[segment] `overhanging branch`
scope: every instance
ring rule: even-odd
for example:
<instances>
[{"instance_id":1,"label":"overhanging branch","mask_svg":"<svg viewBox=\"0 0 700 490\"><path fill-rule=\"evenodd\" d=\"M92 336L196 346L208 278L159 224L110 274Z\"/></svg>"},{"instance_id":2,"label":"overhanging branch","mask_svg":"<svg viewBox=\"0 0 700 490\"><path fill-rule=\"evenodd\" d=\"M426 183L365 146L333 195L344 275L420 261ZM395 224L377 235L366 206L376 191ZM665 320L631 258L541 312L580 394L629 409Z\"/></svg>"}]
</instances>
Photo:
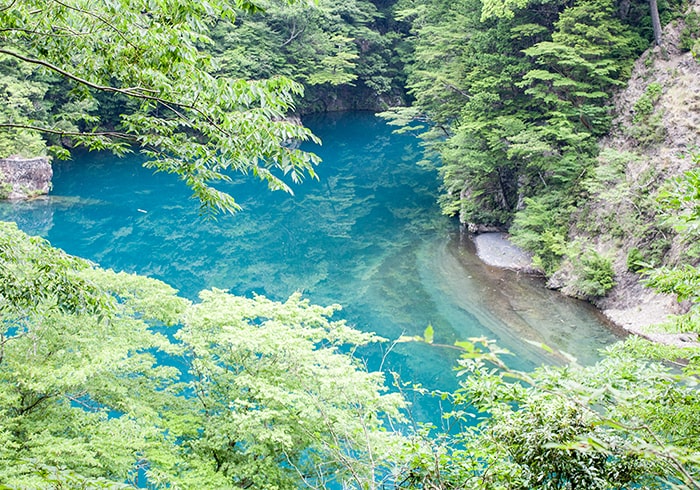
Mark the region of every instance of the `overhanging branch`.
<instances>
[{"instance_id":1,"label":"overhanging branch","mask_svg":"<svg viewBox=\"0 0 700 490\"><path fill-rule=\"evenodd\" d=\"M30 125L20 124L0 123L0 128L7 128L26 129L35 131L63 136L88 137L107 137L132 141L138 140L135 136L127 133L110 131L94 132L75 132L67 131L51 128Z\"/></svg>"},{"instance_id":2,"label":"overhanging branch","mask_svg":"<svg viewBox=\"0 0 700 490\"><path fill-rule=\"evenodd\" d=\"M42 66L63 76L75 82L98 91L121 94L133 98L152 101L172 110L173 107L190 110L202 117L202 119L218 131L227 137L233 136L222 127L201 109L191 104L180 103L165 99L152 94L156 92L155 90L147 89L140 87L120 88L107 85L101 85L80 77L57 66L47 61L28 57L7 49L0 48L0 53L10 56L25 62ZM176 112L182 119L187 120L182 114Z\"/></svg>"}]
</instances>

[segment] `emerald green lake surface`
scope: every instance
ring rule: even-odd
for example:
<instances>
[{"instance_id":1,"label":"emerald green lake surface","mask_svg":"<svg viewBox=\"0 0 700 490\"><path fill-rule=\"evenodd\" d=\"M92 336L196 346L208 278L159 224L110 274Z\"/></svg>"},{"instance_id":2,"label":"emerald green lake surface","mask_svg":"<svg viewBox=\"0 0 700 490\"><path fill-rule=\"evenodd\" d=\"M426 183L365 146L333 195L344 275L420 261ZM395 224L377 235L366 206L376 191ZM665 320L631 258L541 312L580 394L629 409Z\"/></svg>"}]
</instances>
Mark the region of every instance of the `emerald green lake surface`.
<instances>
[{"instance_id":1,"label":"emerald green lake surface","mask_svg":"<svg viewBox=\"0 0 700 490\"><path fill-rule=\"evenodd\" d=\"M109 268L142 274L166 281L192 300L202 288L218 287L241 295L261 294L280 301L299 290L314 303L344 305L339 316L363 331L372 330L393 341L401 335L420 335L429 323L434 326L436 344L450 344L473 337L493 338L514 353L512 366L529 369L542 363L557 363L571 355L584 364L597 360L597 350L617 339L590 306L544 289L539 279L484 266L475 256L468 238L461 235L456 223L440 214L436 201L439 183L435 172L416 165L424 157L415 136L392 134L392 129L370 113L344 113L305 118L304 123L323 139L323 147L307 147L322 156L318 179L294 187L295 196L271 192L253 178L238 177L229 188L244 209L236 215L219 216L216 221L203 219L188 189L177 178L142 168L140 156L119 159L107 154L86 154L67 162L54 162L54 188L48 200L0 204L0 219L16 221L22 230L48 238L53 245ZM386 355L390 342L360 351L369 368L390 370L432 389L453 389L457 384L452 368L458 351L434 345L401 342ZM425 421L434 417L435 402L416 400L414 416ZM535 345L544 342L556 351L552 356Z\"/></svg>"}]
</instances>

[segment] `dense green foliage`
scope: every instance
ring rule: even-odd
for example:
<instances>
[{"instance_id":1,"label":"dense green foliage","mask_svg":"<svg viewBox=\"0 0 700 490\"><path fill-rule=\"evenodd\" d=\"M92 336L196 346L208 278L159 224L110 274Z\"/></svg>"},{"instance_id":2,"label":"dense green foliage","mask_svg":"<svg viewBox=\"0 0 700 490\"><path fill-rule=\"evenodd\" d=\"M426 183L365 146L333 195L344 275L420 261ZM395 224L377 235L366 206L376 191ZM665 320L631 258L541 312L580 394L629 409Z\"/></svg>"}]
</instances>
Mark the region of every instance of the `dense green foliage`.
<instances>
[{"instance_id":1,"label":"dense green foliage","mask_svg":"<svg viewBox=\"0 0 700 490\"><path fill-rule=\"evenodd\" d=\"M670 324L665 326L672 332L693 332L700 333L700 267L692 265L700 254L700 170L696 169L690 171L668 183L659 198L666 213L666 220L678 230L686 244L686 254L690 259L683 264L675 267L650 268L647 272L647 284L659 291L676 295L679 301L689 301L691 305L690 310L687 314L675 317ZM694 155L693 160L695 164L700 164L700 154Z\"/></svg>"},{"instance_id":2,"label":"dense green foliage","mask_svg":"<svg viewBox=\"0 0 700 490\"><path fill-rule=\"evenodd\" d=\"M45 118L46 114L37 114L37 112L46 107L43 103L48 87L46 83L42 83L34 74L34 70L4 56L0 60L0 94L2 102L0 109L0 123L13 122L20 124L30 124L31 120ZM14 155L34 156L43 154L45 150L45 143L37 133L27 129L17 128L8 128L0 133L0 156L4 157Z\"/></svg>"},{"instance_id":3,"label":"dense green foliage","mask_svg":"<svg viewBox=\"0 0 700 490\"><path fill-rule=\"evenodd\" d=\"M421 439L424 453L410 474L411 488L554 489L684 488L700 489L700 442L697 380L692 373L678 374L662 364L640 360L640 354L649 355L653 349L648 342L636 339L609 349L604 360L593 367L542 368L532 373L514 371L505 367L506 353L482 339L474 343L460 343L466 352L460 362L460 371L467 376L453 396L456 410L448 416L456 420L469 421L474 407L481 413L479 425L468 429L453 437L424 435Z\"/></svg>"},{"instance_id":4,"label":"dense green foliage","mask_svg":"<svg viewBox=\"0 0 700 490\"><path fill-rule=\"evenodd\" d=\"M238 207L232 197L212 186L217 182L231 179L230 171L250 173L268 182L272 189L289 189L284 177L297 181L307 174L314 176L315 156L289 146L289 140L307 140L313 138L309 131L284 119L301 87L287 78L279 77L253 81L215 76L211 55L203 48L213 44L209 32L221 19L234 20L236 9L253 12L258 8L247 0L233 1L140 2L126 1L96 3L79 0L65 1L15 1L0 10L0 51L4 65L17 67L9 75L3 98L9 101L0 116L0 129L32 139L30 147L10 148L8 152L35 152L35 132L54 136L52 149L60 156L67 156L61 145L67 137L75 145L83 145L91 149L107 149L120 153L137 148L151 158L149 164L159 170L174 173L187 183L204 205L213 209L233 210ZM58 77L60 81L46 97L50 102L50 115L37 103L48 90L38 79L25 85L20 82L22 73L42 77Z\"/></svg>"},{"instance_id":5,"label":"dense green foliage","mask_svg":"<svg viewBox=\"0 0 700 490\"><path fill-rule=\"evenodd\" d=\"M407 403L399 393L387 393L382 373L368 373L352 354L355 347L382 340L331 319L336 307L312 306L296 294L284 303L235 296L220 290L203 291L194 305L160 281L101 269L21 233L14 225L0 224L0 488L120 488L146 484L159 488L413 488L545 488L549 489L700 488L700 358L697 348L676 349L633 339L609 349L603 362L591 367L545 367L528 374L507 368L502 351L489 341L460 342L460 389L438 395L453 403L450 431L391 425L406 420ZM580 296L599 297L613 286L612 260L567 239L571 214L591 193L603 191L624 166L625 154L601 155L614 165L596 169L597 141L610 127L610 94L625 82L632 62L652 37L646 2L532 0L494 1L400 0L391 19L392 2L319 0L318 4L238 1L19 1L0 7L0 155L35 154L48 148L63 157L66 147L78 145L121 152L137 148L150 156L153 167L180 175L205 205L232 211L237 203L211 184L231 179L231 170L254 174L279 190L313 172L314 156L295 149L290 141L314 139L306 129L284 120L305 88L304 109L348 107L338 100L350 93L377 101L399 94L403 63L413 106L389 114L406 127L428 126L424 139L442 158L443 210L468 222L509 226L517 242L535 253L543 270L553 272L563 257L573 257ZM660 196L659 225L676 229L686 240L685 264L653 269L665 244L649 229L648 247L635 248L626 256L629 269L647 276L647 285L691 303L690 313L675 318L665 327L671 332L700 332L700 273L696 265L700 230L700 173L696 169L669 183ZM652 83L633 108L637 122L647 126L662 88ZM684 49L697 49L697 17L692 17L682 39ZM434 331L430 325L422 337L407 339L432 344ZM674 368L658 361L677 358L686 360Z\"/></svg>"},{"instance_id":6,"label":"dense green foliage","mask_svg":"<svg viewBox=\"0 0 700 490\"><path fill-rule=\"evenodd\" d=\"M463 222L509 227L516 242L536 254L536 258L547 273L553 272L564 255L570 216L586 196L580 184L596 162L598 137L606 133L610 124L610 98L613 90L625 84L632 64L650 40L648 4L607 0L493 2L401 0L398 4L398 16L412 22L411 53L407 60L408 90L415 98L411 114L430 121L432 129L424 137L440 155L444 190L441 201L444 213L458 215ZM401 109L386 116L406 119L406 112ZM659 94L648 94L649 104Z\"/></svg>"},{"instance_id":7,"label":"dense green foliage","mask_svg":"<svg viewBox=\"0 0 700 490\"><path fill-rule=\"evenodd\" d=\"M138 150L149 156L149 166L180 176L207 209L231 211L239 208L234 199L215 185L231 179L234 171L253 175L268 182L271 189L291 191L290 184L314 175L315 155L297 150L295 142L315 139L308 130L287 117L295 111L381 108L404 100L402 64L395 50L401 39L387 3L366 0L309 2L304 0L250 2L246 0L230 0L171 2L131 2L95 3L82 0L60 1L14 2L0 11L0 157L15 155L33 156L47 152L65 159L75 145L120 153Z\"/></svg>"},{"instance_id":8,"label":"dense green foliage","mask_svg":"<svg viewBox=\"0 0 700 490\"><path fill-rule=\"evenodd\" d=\"M641 357L669 357L669 352L637 339L611 348L603 362L591 367L542 368L532 373L512 371L504 363L506 353L484 339L456 344L464 352L458 366L463 379L455 393L438 393L454 407L446 416L453 428L445 432L403 425L399 433L390 422L405 420L406 403L400 393L386 394L382 374L366 372L348 350L380 339L329 319L337 307L315 307L296 295L284 303L235 296L219 290L203 291L194 305L157 280L102 269L50 247L44 240L28 237L7 223L2 224L0 299L0 488L121 488L146 482L155 488L326 488L334 482L348 488L568 488L609 489L629 486L699 488L700 468L700 400L696 377L699 367L696 350L682 353L692 361L682 372ZM422 337L407 340L433 343L434 329L429 326ZM175 333L167 326L182 323Z\"/></svg>"},{"instance_id":9,"label":"dense green foliage","mask_svg":"<svg viewBox=\"0 0 700 490\"><path fill-rule=\"evenodd\" d=\"M44 488L55 473L46 468L59 468L58 478L82 478L137 483L147 474L150 485L173 488L296 488L301 480L323 488L329 481L363 483L383 476L400 437L384 429L385 422L397 419L404 403L398 395L384 393L382 374L366 372L347 349L379 339L329 319L337 307L317 307L295 295L283 304L258 297L247 299L216 290L203 292L197 305L178 297L172 288L155 280L96 268L49 246L44 240L26 236L5 222L1 225L0 344L0 482L15 488ZM181 322L181 328L173 335L166 326Z\"/></svg>"},{"instance_id":10,"label":"dense green foliage","mask_svg":"<svg viewBox=\"0 0 700 490\"><path fill-rule=\"evenodd\" d=\"M510 371L502 362L502 351L484 341L484 354L469 344L460 364L470 375L454 395L457 406L471 404L488 415L475 435L465 431L459 441L468 448L464 451L448 439L443 446L435 446L432 450L451 453L448 475L458 475L461 481L474 480L474 488L700 488L700 452L698 376L700 372L700 350L695 343L682 347L653 344L636 337L608 349L605 360L591 367L543 368L531 374ZM673 268L646 269L648 286L691 302L690 313L674 317L665 327L668 332L700 332L700 274L697 267L686 264ZM670 182L659 197L667 221L678 229L689 244L688 252L697 256L698 223L700 216L700 180L696 169ZM612 276L609 263L601 257L584 253L579 275L592 288L605 287ZM684 359L677 366L669 366L669 359ZM431 481L437 475L428 470L423 476ZM454 417L463 418L466 411L457 410Z\"/></svg>"},{"instance_id":11,"label":"dense green foliage","mask_svg":"<svg viewBox=\"0 0 700 490\"><path fill-rule=\"evenodd\" d=\"M249 15L239 15L235 23L218 23L213 35L215 42L214 51L219 67L217 73L249 79L267 78L277 75L284 75L304 85L304 97L299 100L300 109L304 112L354 108L365 109L386 105L396 99L401 100L403 91L401 65L394 49L400 38L388 8L380 3L363 0L342 1L334 0L320 0L312 5L301 3L291 6L273 2L261 3L266 12Z\"/></svg>"},{"instance_id":12,"label":"dense green foliage","mask_svg":"<svg viewBox=\"0 0 700 490\"><path fill-rule=\"evenodd\" d=\"M685 26L681 34L681 41L680 45L682 49L689 51L697 58L700 54L700 15L696 12L692 12L685 18Z\"/></svg>"}]
</instances>

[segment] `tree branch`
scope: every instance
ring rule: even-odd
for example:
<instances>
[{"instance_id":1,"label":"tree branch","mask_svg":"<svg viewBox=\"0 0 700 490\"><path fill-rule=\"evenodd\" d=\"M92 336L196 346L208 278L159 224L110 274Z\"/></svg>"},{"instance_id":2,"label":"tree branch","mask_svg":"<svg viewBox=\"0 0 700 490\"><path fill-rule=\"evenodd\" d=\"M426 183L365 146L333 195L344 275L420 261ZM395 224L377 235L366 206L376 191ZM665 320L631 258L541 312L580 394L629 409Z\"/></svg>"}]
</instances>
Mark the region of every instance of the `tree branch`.
<instances>
[{"instance_id":1,"label":"tree branch","mask_svg":"<svg viewBox=\"0 0 700 490\"><path fill-rule=\"evenodd\" d=\"M5 11L10 9L15 5L16 1L17 0L14 0L11 2L6 6L0 8L0 12Z\"/></svg>"},{"instance_id":2,"label":"tree branch","mask_svg":"<svg viewBox=\"0 0 700 490\"><path fill-rule=\"evenodd\" d=\"M463 96L468 99L471 99L471 97L468 93L464 91L452 84L447 82L443 82L443 84L446 88L451 90Z\"/></svg>"},{"instance_id":3,"label":"tree branch","mask_svg":"<svg viewBox=\"0 0 700 490\"><path fill-rule=\"evenodd\" d=\"M292 28L292 32L289 38L280 45L280 47L284 47L290 43L305 31L307 26L304 26L301 30L297 30L296 26L296 22L294 22Z\"/></svg>"},{"instance_id":4,"label":"tree branch","mask_svg":"<svg viewBox=\"0 0 700 490\"><path fill-rule=\"evenodd\" d=\"M137 87L122 89L110 86L97 84L73 74L53 64L46 61L28 57L0 47L0 53L6 54L26 62L42 66L63 76L80 84L96 90L107 92L118 93L131 97L140 98L148 100L152 100L160 103L164 100L157 97L139 91L146 90ZM181 105L186 107L186 105L182 104Z\"/></svg>"},{"instance_id":5,"label":"tree branch","mask_svg":"<svg viewBox=\"0 0 700 490\"><path fill-rule=\"evenodd\" d=\"M167 100L157 96L148 94L147 92L155 93L155 90L146 89L139 87L127 88L123 89L107 85L101 85L80 77L46 61L28 57L7 49L0 48L0 53L6 54L26 62L42 66L63 76L80 84L99 91L122 94L128 97L152 101L162 105L167 108L176 107L190 110L198 114L209 124L219 132L227 137L231 137L231 134L214 121L214 120L200 109L191 104L181 103Z\"/></svg>"},{"instance_id":6,"label":"tree branch","mask_svg":"<svg viewBox=\"0 0 700 490\"><path fill-rule=\"evenodd\" d=\"M126 36L124 32L119 29L103 17L92 12L88 11L69 5L58 0L53 0L58 4L66 8L92 17L98 20L108 27L116 33L129 45L133 48L138 52L139 48L130 41Z\"/></svg>"},{"instance_id":7,"label":"tree branch","mask_svg":"<svg viewBox=\"0 0 700 490\"><path fill-rule=\"evenodd\" d=\"M19 124L0 123L0 128L13 128L26 129L44 133L66 136L89 137L97 137L102 136L133 141L137 141L136 137L127 133L106 131L102 132L74 132L36 126Z\"/></svg>"},{"instance_id":8,"label":"tree branch","mask_svg":"<svg viewBox=\"0 0 700 490\"><path fill-rule=\"evenodd\" d=\"M46 394L41 394L43 395L38 395L37 399L32 403L29 406L19 409L18 412L21 416L26 414L35 408L41 403L46 400L51 398L56 395Z\"/></svg>"},{"instance_id":9,"label":"tree branch","mask_svg":"<svg viewBox=\"0 0 700 490\"><path fill-rule=\"evenodd\" d=\"M0 30L0 32L17 32L31 35L49 37L72 37L86 35L89 33L79 33L73 32L66 30L69 34L60 34L54 31L52 32L43 32L30 29L22 28L5 28Z\"/></svg>"}]
</instances>

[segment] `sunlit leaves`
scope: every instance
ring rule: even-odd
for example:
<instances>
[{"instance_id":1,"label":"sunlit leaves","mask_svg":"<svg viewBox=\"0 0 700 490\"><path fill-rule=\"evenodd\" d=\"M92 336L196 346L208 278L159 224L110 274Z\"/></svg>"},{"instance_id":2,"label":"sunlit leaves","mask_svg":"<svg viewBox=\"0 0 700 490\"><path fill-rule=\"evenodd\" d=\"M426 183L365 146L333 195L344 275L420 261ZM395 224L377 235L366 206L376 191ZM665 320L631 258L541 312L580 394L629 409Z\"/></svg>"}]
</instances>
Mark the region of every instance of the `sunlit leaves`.
<instances>
[{"instance_id":1,"label":"sunlit leaves","mask_svg":"<svg viewBox=\"0 0 700 490\"><path fill-rule=\"evenodd\" d=\"M249 299L214 290L201 293L202 301L187 313L184 326L177 336L191 348L190 362L191 388L197 394L198 404L192 407L193 427L202 427L203 433L186 432L180 435L185 447L192 447L197 458L214 458L222 473L232 478L242 478L257 486L283 485L299 471L317 484L327 478L343 481L354 471L362 473L370 469L359 466L348 468L343 462L368 449L380 453L387 450L393 436L381 436L377 431L382 425L376 414L384 413L395 418L402 403L396 395L381 394L381 376L358 369L352 357L342 353L341 346L356 346L375 340L374 336L353 330L341 322L330 322L327 318L336 309L314 306L294 294L284 305L259 297ZM330 473L324 477L314 465L322 461Z\"/></svg>"},{"instance_id":2,"label":"sunlit leaves","mask_svg":"<svg viewBox=\"0 0 700 490\"><path fill-rule=\"evenodd\" d=\"M331 319L339 306L316 307L296 293L283 304L262 297L242 298L220 290L202 291L200 303L192 304L162 282L134 275L104 270L55 249L42 239L31 238L5 223L0 230L0 269L5 275L0 292L0 482L39 489L49 483L94 488L121 488L123 482L142 484L145 474L151 487L224 487L295 488L304 483L321 487L332 481L361 488L380 478L391 478L391 466L403 438L387 429L387 424L402 420L403 398L398 393L387 393L381 373L369 373L352 354L356 347L382 339ZM182 328L172 336L158 333L179 322Z\"/></svg>"},{"instance_id":3,"label":"sunlit leaves","mask_svg":"<svg viewBox=\"0 0 700 490\"><path fill-rule=\"evenodd\" d=\"M313 167L318 161L314 155L289 148L288 142L314 139L309 131L284 119L302 88L284 77L252 82L213 77L210 55L201 48L211 44L210 29L221 19L233 20L235 9L258 11L254 3L222 0L177 2L134 2L122 0L102 3L80 1L52 2L21 2L1 11L3 53L23 63L47 69L65 80L75 99L60 112L64 115L54 122L23 120L9 122L43 129L47 133L72 138L73 143L95 149L123 152L130 145L146 153L154 167L178 175L188 184L207 209L232 211L238 208L230 196L212 185L228 178L231 172L250 172L267 181L272 189L288 190L287 175L297 180L303 175L313 175ZM102 93L123 101L120 125L105 131L99 125L116 121L102 121L95 110L95 102Z\"/></svg>"},{"instance_id":4,"label":"sunlit leaves","mask_svg":"<svg viewBox=\"0 0 700 490\"><path fill-rule=\"evenodd\" d=\"M683 175L667 183L660 193L658 199L663 209L668 216L668 221L690 241L700 235L700 170L695 169L687 172ZM695 165L700 164L700 153L689 155Z\"/></svg>"},{"instance_id":5,"label":"sunlit leaves","mask_svg":"<svg viewBox=\"0 0 700 490\"><path fill-rule=\"evenodd\" d=\"M648 342L636 338L610 349L606 358L595 366L585 368L575 364L561 368L543 367L531 374L509 369L500 358L503 354L492 341L474 339L457 344L465 349L460 364L464 376L459 390L447 396L455 403L455 410L447 415L454 421L472 425L474 408L484 415L477 427L466 427L453 437L430 433L416 438L416 444L406 449L414 466L407 478L416 483L431 484L438 488L526 488L549 489L569 488L606 489L634 487L657 488L697 488L700 469L698 454L698 404L697 381L690 375L679 375L663 365L640 360ZM630 357L628 346L637 349L637 353Z\"/></svg>"},{"instance_id":6,"label":"sunlit leaves","mask_svg":"<svg viewBox=\"0 0 700 490\"><path fill-rule=\"evenodd\" d=\"M698 254L697 238L700 234L700 173L696 170L691 170L667 183L660 191L658 199L665 215L664 219L667 223L675 225L681 236L688 245L687 256L695 258ZM664 267L647 270L646 285L653 288L659 292L676 295L679 301L691 301L690 310L687 314L673 317L670 326L672 330L680 333L689 332L700 333L700 269L692 263L686 263L673 267ZM690 157L695 161L699 160L698 154L694 154Z\"/></svg>"}]
</instances>

